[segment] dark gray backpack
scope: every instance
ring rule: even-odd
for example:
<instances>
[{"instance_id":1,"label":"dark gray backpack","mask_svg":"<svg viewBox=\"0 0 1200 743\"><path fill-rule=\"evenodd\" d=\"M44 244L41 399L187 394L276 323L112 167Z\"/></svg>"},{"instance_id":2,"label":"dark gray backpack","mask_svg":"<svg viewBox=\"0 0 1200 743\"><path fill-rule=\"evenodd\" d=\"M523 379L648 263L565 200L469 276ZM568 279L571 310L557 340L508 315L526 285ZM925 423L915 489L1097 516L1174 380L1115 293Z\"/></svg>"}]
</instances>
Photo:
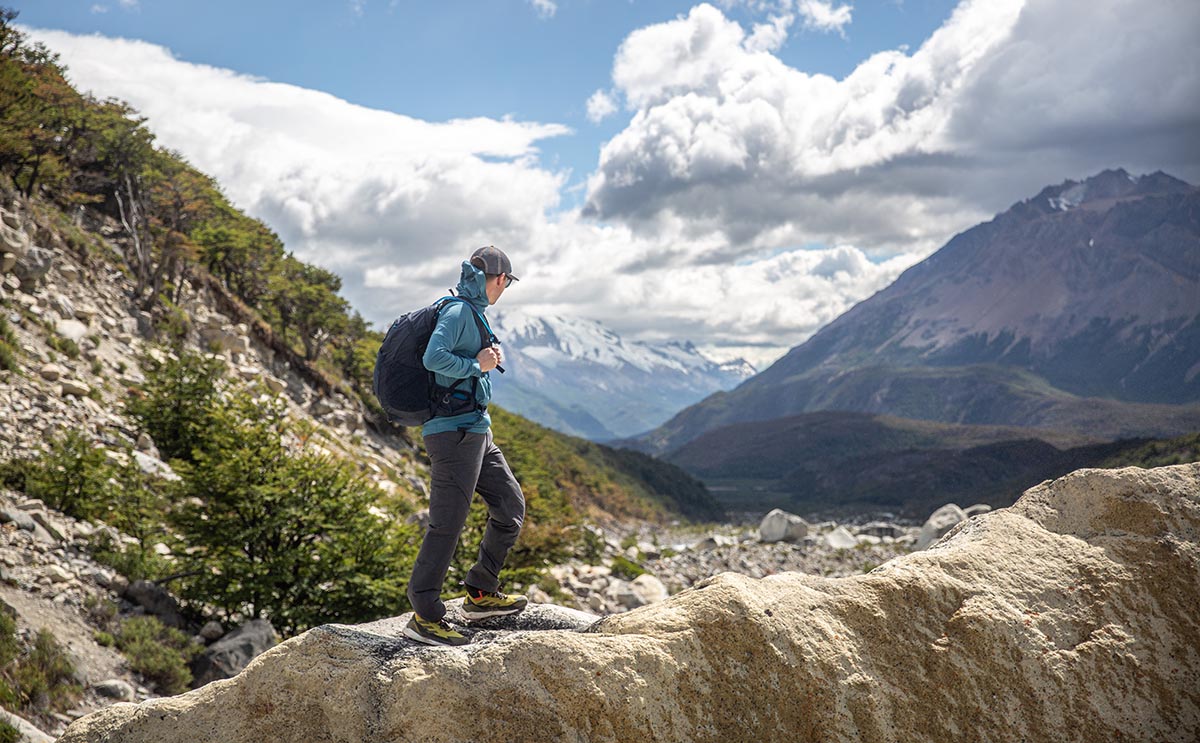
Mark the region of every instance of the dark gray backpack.
<instances>
[{"instance_id":1,"label":"dark gray backpack","mask_svg":"<svg viewBox=\"0 0 1200 743\"><path fill-rule=\"evenodd\" d=\"M395 320L389 329L377 354L373 377L373 391L389 420L399 425L412 426L422 425L434 416L458 415L479 408L474 395L478 382L471 377L469 391L465 384L467 380L458 380L449 388L436 386L433 374L424 367L423 357L441 310L451 302L463 302L470 309L485 345L499 343L476 309L461 297L444 297L431 305L406 314Z\"/></svg>"}]
</instances>

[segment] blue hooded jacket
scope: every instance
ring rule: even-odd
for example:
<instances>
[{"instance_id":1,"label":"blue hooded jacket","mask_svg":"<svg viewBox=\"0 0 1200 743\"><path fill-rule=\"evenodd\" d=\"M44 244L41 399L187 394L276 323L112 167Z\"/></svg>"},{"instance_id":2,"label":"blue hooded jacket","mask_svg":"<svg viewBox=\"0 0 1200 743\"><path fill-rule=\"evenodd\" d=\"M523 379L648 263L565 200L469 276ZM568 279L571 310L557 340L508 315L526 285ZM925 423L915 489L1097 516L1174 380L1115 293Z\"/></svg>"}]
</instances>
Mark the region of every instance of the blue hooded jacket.
<instances>
[{"instance_id":1,"label":"blue hooded jacket","mask_svg":"<svg viewBox=\"0 0 1200 743\"><path fill-rule=\"evenodd\" d=\"M423 357L424 367L433 372L436 385L447 388L457 380L468 379L464 385L470 390L470 378L477 378L476 400L482 405L488 404L491 398L491 384L488 373L482 372L476 357L483 347L486 339L481 337L471 310L461 302L450 302L441 311ZM462 429L474 433L485 433L490 427L490 417L487 412L473 411L456 416L436 417L423 424L422 436ZM464 260L456 294L468 302L482 315L490 304L485 290L486 278L484 273Z\"/></svg>"}]
</instances>

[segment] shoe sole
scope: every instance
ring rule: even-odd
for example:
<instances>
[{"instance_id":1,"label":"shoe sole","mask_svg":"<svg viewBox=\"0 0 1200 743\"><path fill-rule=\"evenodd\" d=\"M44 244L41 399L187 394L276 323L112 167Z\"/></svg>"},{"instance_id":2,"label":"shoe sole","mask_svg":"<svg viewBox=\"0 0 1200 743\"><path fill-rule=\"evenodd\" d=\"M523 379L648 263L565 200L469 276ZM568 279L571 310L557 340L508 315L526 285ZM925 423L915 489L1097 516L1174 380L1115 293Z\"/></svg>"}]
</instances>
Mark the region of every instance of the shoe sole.
<instances>
[{"instance_id":1,"label":"shoe sole","mask_svg":"<svg viewBox=\"0 0 1200 743\"><path fill-rule=\"evenodd\" d=\"M463 609L460 613L466 621L475 621L500 616L508 616L518 614L527 607L522 607L515 609L500 609L481 612L468 612Z\"/></svg>"},{"instance_id":2,"label":"shoe sole","mask_svg":"<svg viewBox=\"0 0 1200 743\"><path fill-rule=\"evenodd\" d=\"M402 629L402 634L408 638L427 645L441 647L457 647L461 645L458 645L439 641L429 638L406 626Z\"/></svg>"}]
</instances>

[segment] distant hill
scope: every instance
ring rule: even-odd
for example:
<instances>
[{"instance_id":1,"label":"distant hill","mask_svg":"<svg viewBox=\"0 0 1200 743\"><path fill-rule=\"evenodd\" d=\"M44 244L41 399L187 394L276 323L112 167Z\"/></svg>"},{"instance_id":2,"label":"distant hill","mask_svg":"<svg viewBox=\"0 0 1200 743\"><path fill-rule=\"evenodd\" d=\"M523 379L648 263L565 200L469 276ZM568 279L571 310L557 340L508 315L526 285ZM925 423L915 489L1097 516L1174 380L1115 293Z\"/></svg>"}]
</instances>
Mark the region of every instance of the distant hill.
<instances>
[{"instance_id":1,"label":"distant hill","mask_svg":"<svg viewBox=\"0 0 1200 743\"><path fill-rule=\"evenodd\" d=\"M1136 178L1119 169L1046 189L991 220L966 231L876 295L860 303L767 369L730 392L716 393L637 440L645 451L669 452L706 431L730 424L821 410L846 410L961 423L1047 428L1111 439L1134 436L1168 437L1200 428L1200 190L1161 172Z\"/></svg>"},{"instance_id":2,"label":"distant hill","mask_svg":"<svg viewBox=\"0 0 1200 743\"><path fill-rule=\"evenodd\" d=\"M735 424L707 432L669 455L668 460L704 480L723 507L734 512L762 511L779 506L798 513L820 516L886 512L918 520L946 502L986 503L995 507L1007 506L1028 487L1081 467L1103 466L1141 450L1150 442L1140 438L1109 443L1095 442L1078 435L1009 427L957 425L846 412L816 412L763 422Z\"/></svg>"},{"instance_id":3,"label":"distant hill","mask_svg":"<svg viewBox=\"0 0 1200 743\"><path fill-rule=\"evenodd\" d=\"M706 358L687 340L655 344L627 341L599 322L554 316L530 315L518 310L497 310L488 313L503 344L507 373L491 375L497 400L513 411L559 431L599 441L631 436L657 426L684 408L716 391L732 388L756 372L744 359L721 363Z\"/></svg>"}]
</instances>

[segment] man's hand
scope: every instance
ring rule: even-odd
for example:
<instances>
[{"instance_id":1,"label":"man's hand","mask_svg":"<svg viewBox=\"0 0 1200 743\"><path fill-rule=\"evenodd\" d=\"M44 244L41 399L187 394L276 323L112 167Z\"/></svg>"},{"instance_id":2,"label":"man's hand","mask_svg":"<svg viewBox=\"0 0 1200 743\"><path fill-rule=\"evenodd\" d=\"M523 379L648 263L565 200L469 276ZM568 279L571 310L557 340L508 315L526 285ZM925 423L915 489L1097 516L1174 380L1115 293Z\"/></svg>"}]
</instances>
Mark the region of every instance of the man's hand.
<instances>
[{"instance_id":1,"label":"man's hand","mask_svg":"<svg viewBox=\"0 0 1200 743\"><path fill-rule=\"evenodd\" d=\"M503 355L501 351L498 347L491 346L483 348L477 355L476 358L480 366L481 372L488 372L494 369L498 366L503 363Z\"/></svg>"}]
</instances>

